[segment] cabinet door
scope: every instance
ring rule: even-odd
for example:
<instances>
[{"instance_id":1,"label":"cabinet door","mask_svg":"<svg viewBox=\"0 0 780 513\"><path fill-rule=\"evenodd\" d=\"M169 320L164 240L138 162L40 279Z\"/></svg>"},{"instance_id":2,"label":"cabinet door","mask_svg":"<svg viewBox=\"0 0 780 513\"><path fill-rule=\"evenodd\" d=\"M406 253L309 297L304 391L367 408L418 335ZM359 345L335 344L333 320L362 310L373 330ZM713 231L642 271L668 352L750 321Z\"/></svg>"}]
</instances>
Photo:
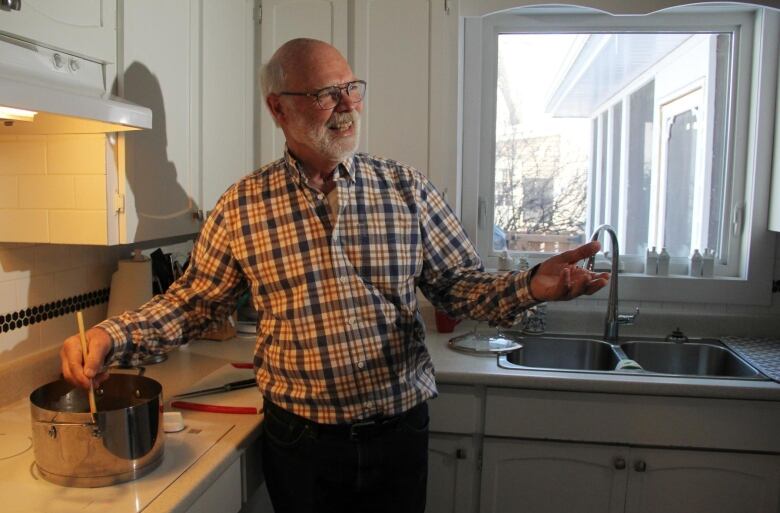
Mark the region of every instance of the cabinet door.
<instances>
[{"instance_id":1,"label":"cabinet door","mask_svg":"<svg viewBox=\"0 0 780 513\"><path fill-rule=\"evenodd\" d=\"M484 442L481 495L481 513L514 513L520 511L539 513L569 513L573 511L580 513L618 513L623 511L627 476L626 464L628 451L622 447L579 444L497 439L487 437Z\"/></svg>"},{"instance_id":2,"label":"cabinet door","mask_svg":"<svg viewBox=\"0 0 780 513\"><path fill-rule=\"evenodd\" d=\"M780 494L780 457L750 454L672 450L643 450L633 449L631 454L626 513L728 513L777 512Z\"/></svg>"},{"instance_id":3,"label":"cabinet door","mask_svg":"<svg viewBox=\"0 0 780 513\"><path fill-rule=\"evenodd\" d=\"M348 0L262 0L261 39L260 62L265 63L282 44L294 38L305 37L323 40L333 45L341 51L343 55L348 56ZM284 148L284 136L281 130L276 127L264 104L260 116L260 161L265 164L282 156Z\"/></svg>"},{"instance_id":4,"label":"cabinet door","mask_svg":"<svg viewBox=\"0 0 780 513\"><path fill-rule=\"evenodd\" d=\"M478 444L475 437L467 436L454 436L435 433L431 433L429 440L429 457L426 513L476 513L477 509L478 469Z\"/></svg>"},{"instance_id":5,"label":"cabinet door","mask_svg":"<svg viewBox=\"0 0 780 513\"><path fill-rule=\"evenodd\" d=\"M429 95L436 93L429 91L429 61L431 0L367 0L355 3L354 54L353 71L357 76L366 80L368 84L361 126L361 150L380 156L394 159L428 173L429 125Z\"/></svg>"},{"instance_id":6,"label":"cabinet door","mask_svg":"<svg viewBox=\"0 0 780 513\"><path fill-rule=\"evenodd\" d=\"M0 11L0 31L41 45L101 61L111 63L116 61L116 0L69 0L65 3L61 0L22 0L20 11Z\"/></svg>"},{"instance_id":7,"label":"cabinet door","mask_svg":"<svg viewBox=\"0 0 780 513\"><path fill-rule=\"evenodd\" d=\"M226 513L237 513L241 510L242 502L242 486L241 463L239 458L227 468L203 493L188 509L186 513L211 513L215 512Z\"/></svg>"},{"instance_id":8,"label":"cabinet door","mask_svg":"<svg viewBox=\"0 0 780 513\"><path fill-rule=\"evenodd\" d=\"M201 88L202 172L202 195L199 209L209 212L223 192L236 181L253 170L253 128L255 75L254 71L254 0L222 0L218 2L203 1L202 28Z\"/></svg>"},{"instance_id":9,"label":"cabinet door","mask_svg":"<svg viewBox=\"0 0 780 513\"><path fill-rule=\"evenodd\" d=\"M119 177L117 186L124 199L124 210L119 217L119 243L128 243L196 233L200 226L193 213L199 211L200 163L201 156L200 119L199 62L201 3L188 0L171 0L164 2L153 0L123 1L121 37L122 59L119 66L119 91L121 96L151 109L153 113L153 129L124 134L124 152L119 152Z\"/></svg>"}]
</instances>

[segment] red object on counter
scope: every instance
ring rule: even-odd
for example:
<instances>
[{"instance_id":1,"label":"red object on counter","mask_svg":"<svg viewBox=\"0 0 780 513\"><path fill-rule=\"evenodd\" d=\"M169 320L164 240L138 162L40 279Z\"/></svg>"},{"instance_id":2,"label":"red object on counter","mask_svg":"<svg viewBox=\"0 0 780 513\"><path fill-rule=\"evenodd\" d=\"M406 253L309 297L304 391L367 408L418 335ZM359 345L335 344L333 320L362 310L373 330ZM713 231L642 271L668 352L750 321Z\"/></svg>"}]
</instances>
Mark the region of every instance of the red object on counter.
<instances>
[{"instance_id":1,"label":"red object on counter","mask_svg":"<svg viewBox=\"0 0 780 513\"><path fill-rule=\"evenodd\" d=\"M437 310L435 312L435 320L437 329L439 333L452 333L455 327L460 321L451 317L443 311Z\"/></svg>"},{"instance_id":2,"label":"red object on counter","mask_svg":"<svg viewBox=\"0 0 780 513\"><path fill-rule=\"evenodd\" d=\"M259 414L258 409L254 407L232 406L225 406L190 402L184 401L174 401L170 404L173 408L186 409L197 411L216 413L239 414Z\"/></svg>"},{"instance_id":3,"label":"red object on counter","mask_svg":"<svg viewBox=\"0 0 780 513\"><path fill-rule=\"evenodd\" d=\"M231 364L234 368L245 369L253 369L254 367L253 363L249 362L233 362L235 363L231 363Z\"/></svg>"}]
</instances>

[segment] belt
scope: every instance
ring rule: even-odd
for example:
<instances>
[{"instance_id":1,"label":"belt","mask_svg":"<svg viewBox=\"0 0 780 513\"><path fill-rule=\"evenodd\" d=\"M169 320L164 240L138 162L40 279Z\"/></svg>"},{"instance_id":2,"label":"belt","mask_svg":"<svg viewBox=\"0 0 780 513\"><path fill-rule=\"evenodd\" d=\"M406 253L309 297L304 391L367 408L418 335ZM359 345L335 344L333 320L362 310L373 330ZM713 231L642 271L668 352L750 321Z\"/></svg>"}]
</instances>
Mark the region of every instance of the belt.
<instances>
[{"instance_id":1,"label":"belt","mask_svg":"<svg viewBox=\"0 0 780 513\"><path fill-rule=\"evenodd\" d=\"M403 413L393 416L379 416L360 420L352 423L330 424L318 423L292 413L282 408L268 400L264 398L264 411L270 412L278 419L290 423L298 423L306 426L314 437L319 437L354 440L362 440L375 437L387 432L395 430L403 420L417 414L427 414L427 404L423 402Z\"/></svg>"}]
</instances>

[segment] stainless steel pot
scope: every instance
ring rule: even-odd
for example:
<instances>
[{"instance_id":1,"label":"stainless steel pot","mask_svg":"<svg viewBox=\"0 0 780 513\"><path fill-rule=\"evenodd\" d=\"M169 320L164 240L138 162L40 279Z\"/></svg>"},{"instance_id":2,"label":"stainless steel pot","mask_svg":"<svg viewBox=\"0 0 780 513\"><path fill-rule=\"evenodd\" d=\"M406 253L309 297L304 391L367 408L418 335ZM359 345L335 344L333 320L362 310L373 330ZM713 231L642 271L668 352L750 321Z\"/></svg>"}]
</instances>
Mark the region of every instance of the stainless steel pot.
<instances>
[{"instance_id":1,"label":"stainless steel pot","mask_svg":"<svg viewBox=\"0 0 780 513\"><path fill-rule=\"evenodd\" d=\"M87 392L60 379L38 388L30 396L32 419L32 434L36 463L42 477L57 484L78 487L101 487L138 478L156 468L162 461L164 445L162 386L155 380L138 375L114 374L96 391L97 413L94 418L90 412Z\"/></svg>"}]
</instances>

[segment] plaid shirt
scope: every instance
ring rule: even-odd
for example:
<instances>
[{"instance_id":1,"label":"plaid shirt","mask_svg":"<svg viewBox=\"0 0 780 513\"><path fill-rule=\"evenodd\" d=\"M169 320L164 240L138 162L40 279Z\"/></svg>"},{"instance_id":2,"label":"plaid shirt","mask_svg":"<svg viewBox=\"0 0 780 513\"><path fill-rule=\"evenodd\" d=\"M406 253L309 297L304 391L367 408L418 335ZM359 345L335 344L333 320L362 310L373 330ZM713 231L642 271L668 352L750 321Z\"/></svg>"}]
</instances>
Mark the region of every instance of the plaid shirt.
<instances>
[{"instance_id":1,"label":"plaid shirt","mask_svg":"<svg viewBox=\"0 0 780 513\"><path fill-rule=\"evenodd\" d=\"M205 223L194 248L190 266L180 280L138 310L101 323L114 340L114 357L138 351L160 352L194 338L235 309L237 299L248 289L259 316L254 361L260 393L289 411L321 423L351 422L376 415L396 415L437 394L432 363L424 343L424 327L416 296L416 287L436 306L457 317L468 317L510 327L533 301L528 290L529 273L488 274L454 214L430 182L416 170L396 162L358 153L338 165L336 176L339 212L331 217L325 195L309 185L300 165L287 151L284 157L242 179L224 194Z\"/></svg>"}]
</instances>

